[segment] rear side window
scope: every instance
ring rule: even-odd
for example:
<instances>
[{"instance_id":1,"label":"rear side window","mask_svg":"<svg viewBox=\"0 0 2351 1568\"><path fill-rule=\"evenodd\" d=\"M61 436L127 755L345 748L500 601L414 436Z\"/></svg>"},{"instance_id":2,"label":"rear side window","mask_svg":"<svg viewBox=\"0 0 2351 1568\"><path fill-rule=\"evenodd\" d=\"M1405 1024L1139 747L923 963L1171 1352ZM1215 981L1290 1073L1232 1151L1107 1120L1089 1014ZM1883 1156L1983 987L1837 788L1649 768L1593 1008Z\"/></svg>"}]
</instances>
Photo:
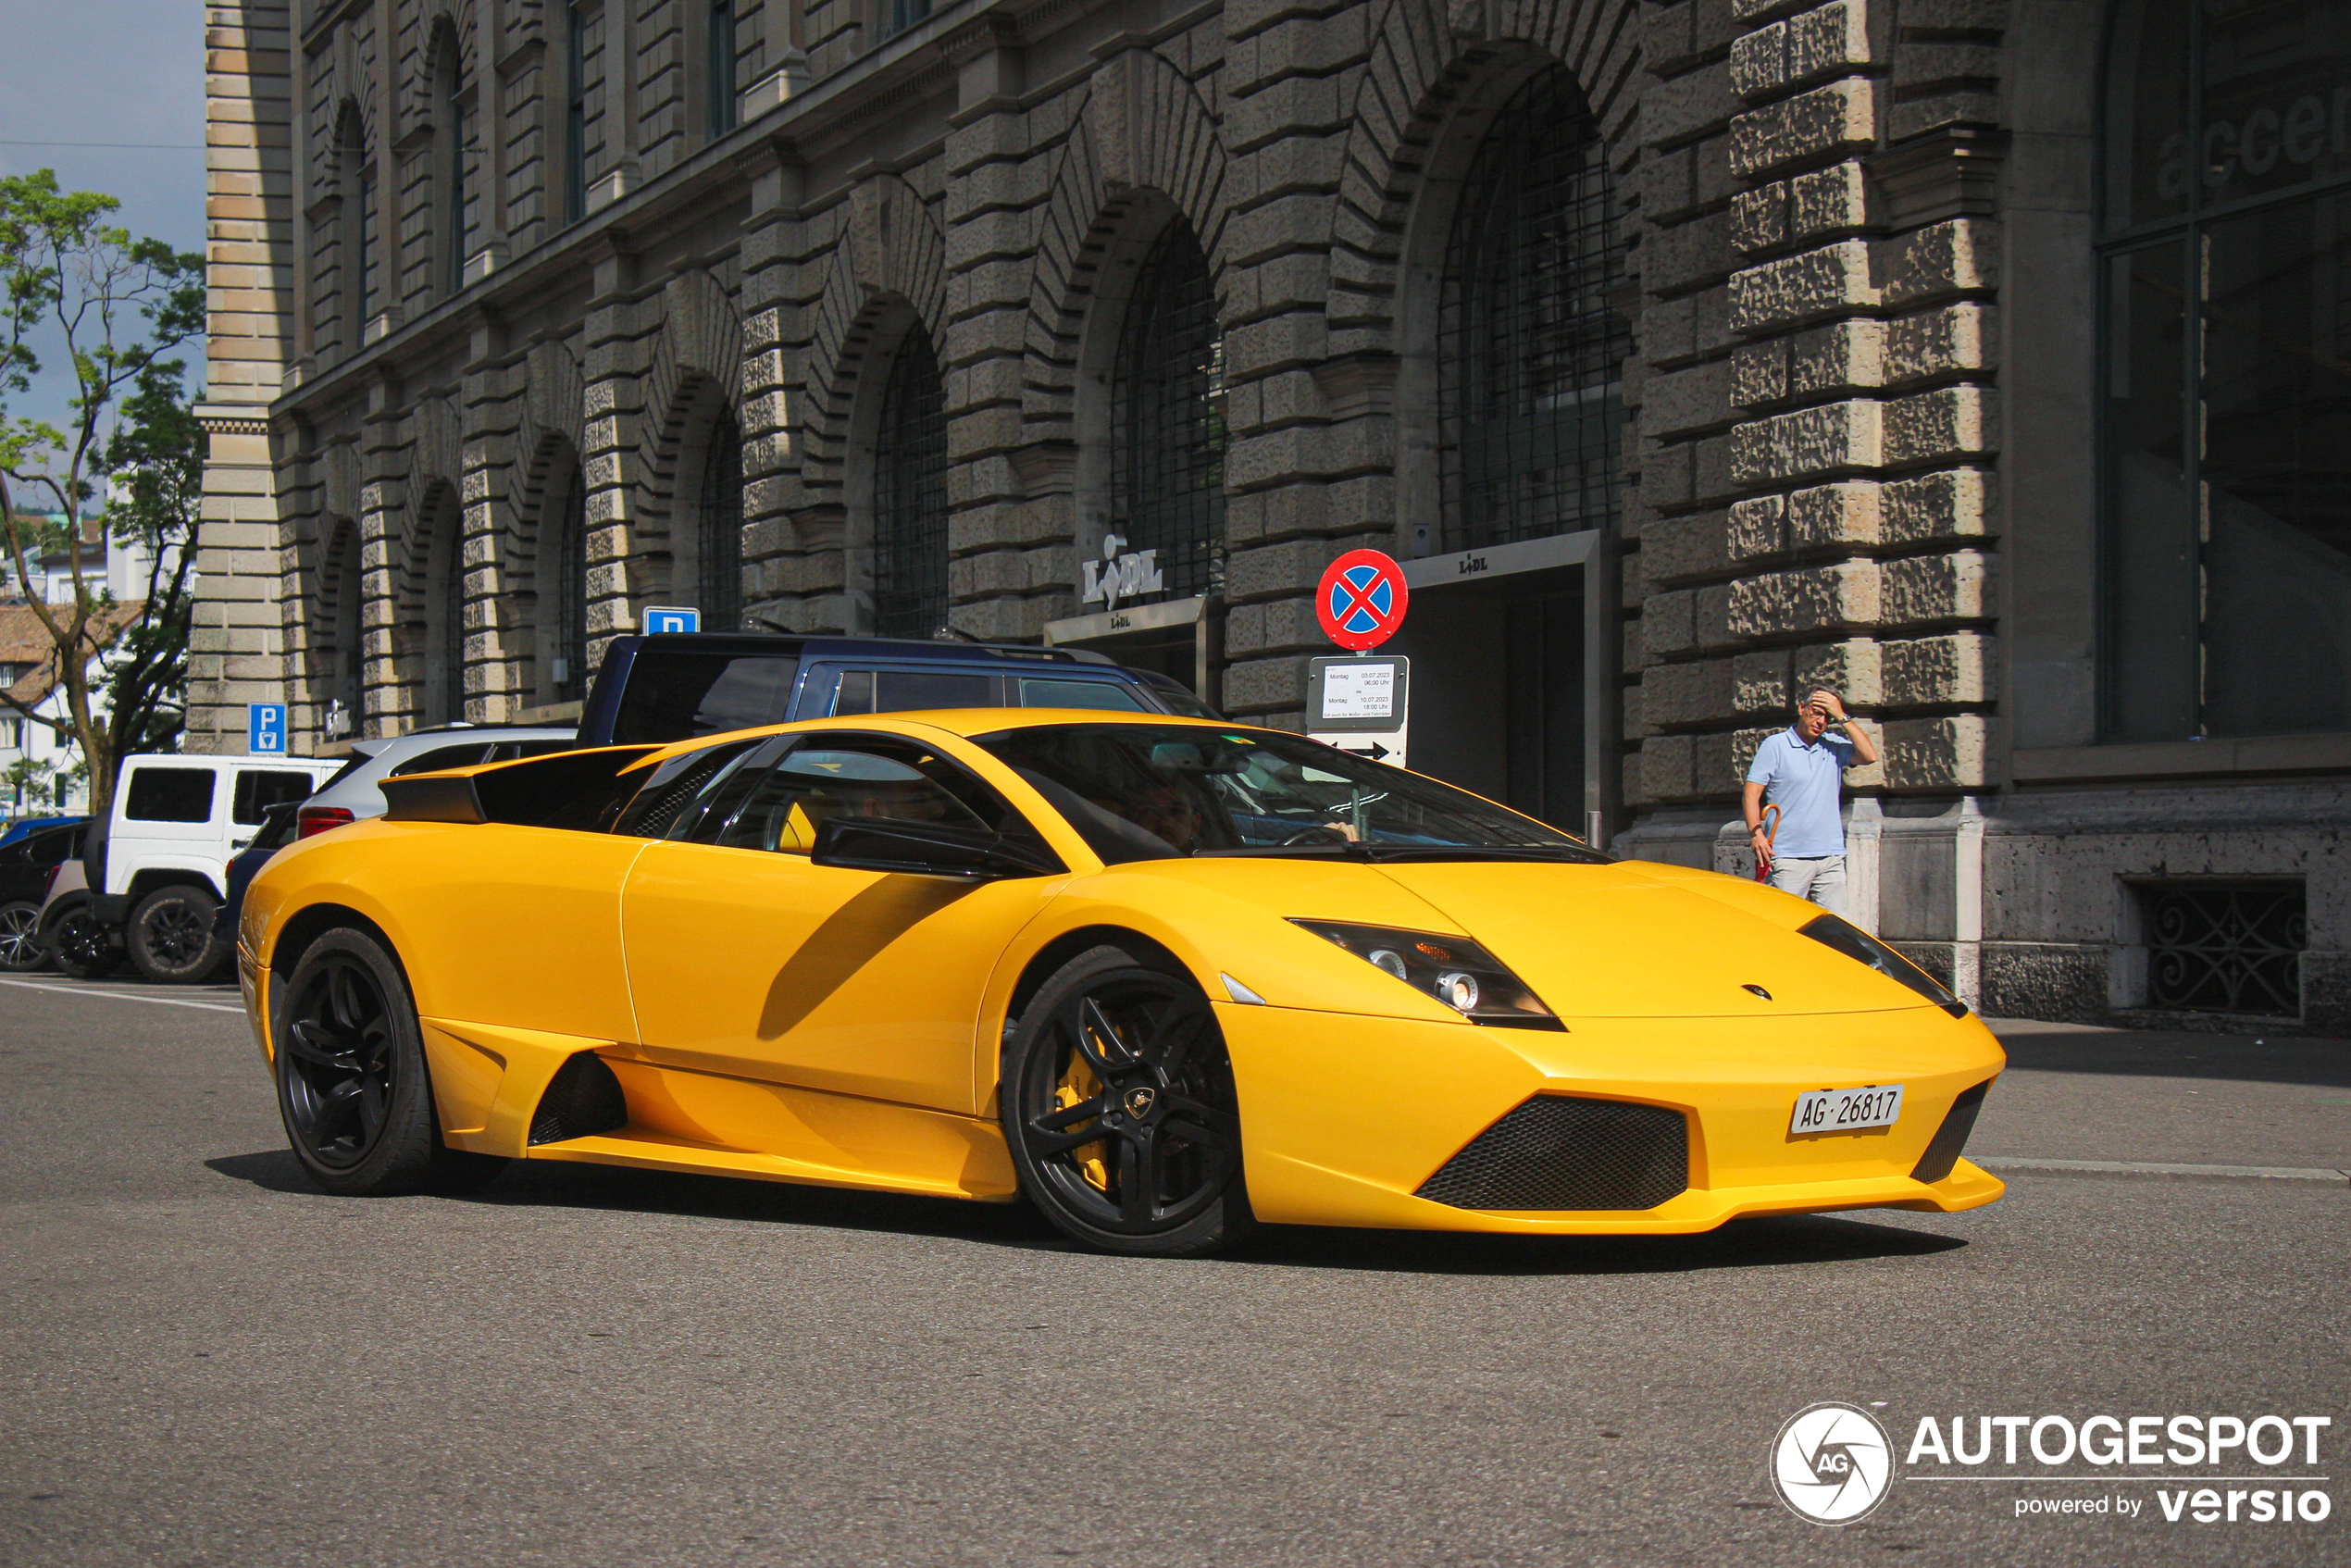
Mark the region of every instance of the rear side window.
<instances>
[{"instance_id":1,"label":"rear side window","mask_svg":"<svg viewBox=\"0 0 2351 1568\"><path fill-rule=\"evenodd\" d=\"M137 768L132 775L124 815L131 820L199 824L210 820L216 775L211 768L155 766Z\"/></svg>"},{"instance_id":2,"label":"rear side window","mask_svg":"<svg viewBox=\"0 0 2351 1568\"><path fill-rule=\"evenodd\" d=\"M710 747L671 759L659 765L639 788L610 829L618 834L657 839L665 836L680 816L700 803L699 798L726 767L761 742L742 741Z\"/></svg>"},{"instance_id":3,"label":"rear side window","mask_svg":"<svg viewBox=\"0 0 2351 1568\"><path fill-rule=\"evenodd\" d=\"M843 673L833 712L838 715L1002 706L998 678L984 674L884 669L877 671L852 670Z\"/></svg>"},{"instance_id":4,"label":"rear side window","mask_svg":"<svg viewBox=\"0 0 2351 1568\"><path fill-rule=\"evenodd\" d=\"M236 775L232 803L232 822L241 825L257 825L264 820L264 809L271 805L303 801L312 793L315 785L309 773L284 770L240 769Z\"/></svg>"},{"instance_id":5,"label":"rear side window","mask_svg":"<svg viewBox=\"0 0 2351 1568\"><path fill-rule=\"evenodd\" d=\"M1131 688L1107 681L1034 678L1022 678L1019 681L1022 707L1102 709L1135 712L1148 711Z\"/></svg>"},{"instance_id":6,"label":"rear side window","mask_svg":"<svg viewBox=\"0 0 2351 1568\"><path fill-rule=\"evenodd\" d=\"M484 755L489 749L483 742L477 740L463 744L442 746L426 751L393 766L387 777L404 777L412 774L470 766L490 760L500 760Z\"/></svg>"},{"instance_id":7,"label":"rear side window","mask_svg":"<svg viewBox=\"0 0 2351 1568\"><path fill-rule=\"evenodd\" d=\"M84 829L78 826L71 828L33 834L25 840L30 861L36 865L54 865L80 854Z\"/></svg>"},{"instance_id":8,"label":"rear side window","mask_svg":"<svg viewBox=\"0 0 2351 1568\"><path fill-rule=\"evenodd\" d=\"M796 653L731 654L647 647L639 650L630 666L611 740L616 744L664 743L703 735L785 722L800 665Z\"/></svg>"}]
</instances>

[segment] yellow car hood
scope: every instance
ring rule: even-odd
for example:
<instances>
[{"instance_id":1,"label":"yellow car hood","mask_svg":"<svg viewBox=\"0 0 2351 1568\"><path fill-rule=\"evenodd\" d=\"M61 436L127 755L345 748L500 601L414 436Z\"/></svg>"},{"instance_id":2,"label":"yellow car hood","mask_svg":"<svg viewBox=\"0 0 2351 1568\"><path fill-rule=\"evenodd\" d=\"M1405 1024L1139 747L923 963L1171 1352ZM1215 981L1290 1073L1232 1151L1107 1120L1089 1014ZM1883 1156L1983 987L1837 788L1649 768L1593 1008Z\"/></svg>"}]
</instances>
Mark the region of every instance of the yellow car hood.
<instances>
[{"instance_id":1,"label":"yellow car hood","mask_svg":"<svg viewBox=\"0 0 2351 1568\"><path fill-rule=\"evenodd\" d=\"M1483 862L1382 865L1377 870L1449 917L1457 930L1481 942L1562 1018L1658 1015L1756 1017L1932 1006L1919 994L1794 929L1820 913L1781 894L1710 877L1704 883L1661 867L1651 874L1635 864L1600 865ZM1769 1001L1743 988L1752 985L1769 992Z\"/></svg>"}]
</instances>

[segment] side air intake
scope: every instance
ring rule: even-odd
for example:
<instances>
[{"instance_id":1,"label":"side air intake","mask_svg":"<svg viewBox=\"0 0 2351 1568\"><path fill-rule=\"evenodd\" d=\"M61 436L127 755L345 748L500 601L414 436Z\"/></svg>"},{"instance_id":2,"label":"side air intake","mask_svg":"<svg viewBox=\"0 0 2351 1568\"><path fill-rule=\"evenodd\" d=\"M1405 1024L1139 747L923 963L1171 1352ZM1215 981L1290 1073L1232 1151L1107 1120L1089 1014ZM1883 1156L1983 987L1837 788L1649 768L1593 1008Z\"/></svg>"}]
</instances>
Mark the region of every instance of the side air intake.
<instances>
[{"instance_id":1,"label":"side air intake","mask_svg":"<svg viewBox=\"0 0 2351 1568\"><path fill-rule=\"evenodd\" d=\"M1989 1087L1989 1080L1959 1093L1911 1175L1913 1180L1928 1184L1938 1183L1949 1176L1962 1152Z\"/></svg>"},{"instance_id":2,"label":"side air intake","mask_svg":"<svg viewBox=\"0 0 2351 1568\"><path fill-rule=\"evenodd\" d=\"M1684 1113L1665 1107L1546 1094L1526 1101L1479 1135L1420 1186L1417 1196L1450 1206L1484 1210L1644 1210L1656 1207L1688 1188L1688 1126Z\"/></svg>"},{"instance_id":3,"label":"side air intake","mask_svg":"<svg viewBox=\"0 0 2351 1568\"><path fill-rule=\"evenodd\" d=\"M621 1086L610 1067L592 1052L582 1052L569 1057L554 1075L535 1111L529 1136L530 1145L554 1143L616 1130L627 1125L628 1110Z\"/></svg>"}]
</instances>

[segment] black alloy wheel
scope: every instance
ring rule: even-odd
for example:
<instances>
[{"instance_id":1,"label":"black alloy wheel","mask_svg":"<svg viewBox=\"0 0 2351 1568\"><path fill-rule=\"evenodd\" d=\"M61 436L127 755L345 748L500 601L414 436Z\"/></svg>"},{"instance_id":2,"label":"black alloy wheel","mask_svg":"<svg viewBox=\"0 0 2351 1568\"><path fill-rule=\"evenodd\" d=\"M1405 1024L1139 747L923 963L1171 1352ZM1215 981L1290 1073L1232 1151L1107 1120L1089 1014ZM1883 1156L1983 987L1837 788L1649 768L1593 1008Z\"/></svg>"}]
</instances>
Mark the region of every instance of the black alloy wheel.
<instances>
[{"instance_id":1,"label":"black alloy wheel","mask_svg":"<svg viewBox=\"0 0 2351 1568\"><path fill-rule=\"evenodd\" d=\"M322 935L303 956L273 1013L274 1054L281 1114L293 1152L313 1182L330 1193L369 1196L472 1188L495 1176L504 1160L447 1149L442 1139L417 1016L402 970L372 935L342 927Z\"/></svg>"},{"instance_id":2,"label":"black alloy wheel","mask_svg":"<svg viewBox=\"0 0 2351 1568\"><path fill-rule=\"evenodd\" d=\"M1055 974L1032 999L1006 1050L1000 1095L1002 1117L1024 1188L1047 1217L1072 1238L1105 1251L1156 1256L1195 1255L1232 1240L1251 1224L1242 1181L1239 1118L1225 1045L1206 999L1189 977L1107 945L1079 955Z\"/></svg>"},{"instance_id":3,"label":"black alloy wheel","mask_svg":"<svg viewBox=\"0 0 2351 1568\"><path fill-rule=\"evenodd\" d=\"M95 981L115 972L125 955L116 933L94 917L85 896L53 916L42 939L44 951L60 972L72 978Z\"/></svg>"},{"instance_id":4,"label":"black alloy wheel","mask_svg":"<svg viewBox=\"0 0 2351 1568\"><path fill-rule=\"evenodd\" d=\"M205 980L218 967L227 952L216 932L218 903L207 890L186 886L162 888L145 896L133 910L127 927L127 945L133 964L148 979L162 983L195 983Z\"/></svg>"},{"instance_id":5,"label":"black alloy wheel","mask_svg":"<svg viewBox=\"0 0 2351 1568\"><path fill-rule=\"evenodd\" d=\"M47 961L47 953L38 936L39 905L31 901L17 900L0 903L0 971L22 972L37 969Z\"/></svg>"}]
</instances>

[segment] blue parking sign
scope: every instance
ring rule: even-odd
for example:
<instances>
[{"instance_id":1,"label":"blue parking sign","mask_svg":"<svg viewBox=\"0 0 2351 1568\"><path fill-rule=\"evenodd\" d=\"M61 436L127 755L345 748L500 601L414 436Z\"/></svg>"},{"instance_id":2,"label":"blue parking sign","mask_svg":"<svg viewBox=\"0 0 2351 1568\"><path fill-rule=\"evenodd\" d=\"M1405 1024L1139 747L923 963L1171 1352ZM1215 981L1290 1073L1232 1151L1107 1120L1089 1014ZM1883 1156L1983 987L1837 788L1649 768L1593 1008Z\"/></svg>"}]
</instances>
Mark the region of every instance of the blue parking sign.
<instances>
[{"instance_id":1,"label":"blue parking sign","mask_svg":"<svg viewBox=\"0 0 2351 1568\"><path fill-rule=\"evenodd\" d=\"M649 606L642 615L642 631L647 634L695 633L699 628L699 610L693 607L662 606Z\"/></svg>"},{"instance_id":2,"label":"blue parking sign","mask_svg":"<svg viewBox=\"0 0 2351 1568\"><path fill-rule=\"evenodd\" d=\"M276 703L249 703L248 752L256 755L285 755L287 748L287 704Z\"/></svg>"}]
</instances>

